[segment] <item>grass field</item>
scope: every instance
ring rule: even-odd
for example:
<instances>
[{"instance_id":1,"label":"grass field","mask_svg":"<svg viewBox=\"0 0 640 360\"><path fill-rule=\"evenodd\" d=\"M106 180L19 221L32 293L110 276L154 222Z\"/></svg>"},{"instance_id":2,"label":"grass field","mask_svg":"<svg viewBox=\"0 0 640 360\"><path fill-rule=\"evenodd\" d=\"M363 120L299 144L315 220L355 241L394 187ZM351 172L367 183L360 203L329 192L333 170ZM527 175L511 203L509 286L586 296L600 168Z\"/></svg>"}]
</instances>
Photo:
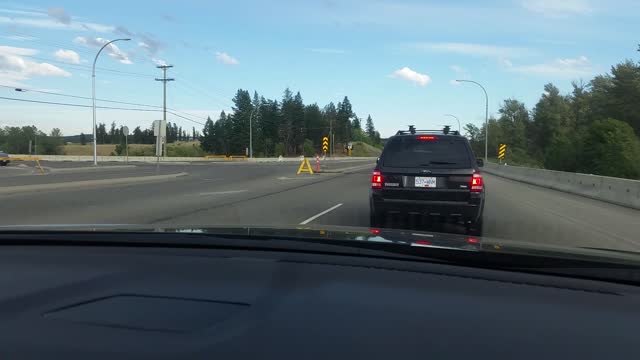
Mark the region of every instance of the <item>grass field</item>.
<instances>
[{"instance_id":1,"label":"grass field","mask_svg":"<svg viewBox=\"0 0 640 360\"><path fill-rule=\"evenodd\" d=\"M199 157L204 156L204 153L199 146L199 141L194 141L192 142L179 142L168 144L167 151L167 155L170 157L176 156L181 157ZM92 144L80 145L82 144L68 144L63 146L63 155L88 156L93 155L93 149ZM147 144L129 144L129 156L155 156L155 145ZM99 144L97 147L98 156L106 156L115 155L115 144Z\"/></svg>"},{"instance_id":2,"label":"grass field","mask_svg":"<svg viewBox=\"0 0 640 360\"><path fill-rule=\"evenodd\" d=\"M91 144L84 145L78 144L69 144L63 146L63 155L74 155L78 156L87 155L93 155L93 148ZM98 156L107 156L115 154L115 144L97 144L97 150ZM141 144L129 144L129 150L130 154L138 150L145 149L149 149L149 151L153 151L154 147L153 145Z\"/></svg>"}]
</instances>

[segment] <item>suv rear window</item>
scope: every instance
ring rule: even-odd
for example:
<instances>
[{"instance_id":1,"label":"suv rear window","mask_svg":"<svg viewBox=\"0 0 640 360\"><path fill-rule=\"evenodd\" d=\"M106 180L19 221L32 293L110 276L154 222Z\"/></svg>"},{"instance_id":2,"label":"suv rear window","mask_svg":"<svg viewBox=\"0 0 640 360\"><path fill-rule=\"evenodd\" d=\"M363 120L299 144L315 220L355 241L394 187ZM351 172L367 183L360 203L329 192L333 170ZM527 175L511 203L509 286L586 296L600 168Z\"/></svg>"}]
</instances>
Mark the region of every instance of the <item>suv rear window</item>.
<instances>
[{"instance_id":1,"label":"suv rear window","mask_svg":"<svg viewBox=\"0 0 640 360\"><path fill-rule=\"evenodd\" d=\"M453 137L438 137L432 140L421 140L416 136L401 136L391 139L385 148L382 157L384 166L397 167L423 167L446 168L468 168L472 167L468 145L464 139Z\"/></svg>"}]
</instances>

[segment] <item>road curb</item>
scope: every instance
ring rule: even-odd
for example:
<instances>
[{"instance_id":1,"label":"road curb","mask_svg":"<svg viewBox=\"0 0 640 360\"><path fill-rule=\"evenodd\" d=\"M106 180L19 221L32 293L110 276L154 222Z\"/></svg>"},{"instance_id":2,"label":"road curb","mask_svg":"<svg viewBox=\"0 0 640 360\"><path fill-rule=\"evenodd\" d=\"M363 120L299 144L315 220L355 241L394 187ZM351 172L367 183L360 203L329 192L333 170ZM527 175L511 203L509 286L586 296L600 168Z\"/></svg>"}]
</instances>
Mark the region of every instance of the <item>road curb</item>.
<instances>
[{"instance_id":1,"label":"road curb","mask_svg":"<svg viewBox=\"0 0 640 360\"><path fill-rule=\"evenodd\" d=\"M28 192L35 192L53 190L75 189L83 187L106 186L124 184L131 184L175 179L189 174L185 172L172 174L134 177L110 179L77 181L43 184L13 186L0 188L0 195L14 194Z\"/></svg>"},{"instance_id":2,"label":"road curb","mask_svg":"<svg viewBox=\"0 0 640 360\"><path fill-rule=\"evenodd\" d=\"M136 165L116 165L112 166L97 166L87 167L65 168L60 168L42 167L47 170L51 173L63 173L89 171L105 171L112 170L125 169L136 168Z\"/></svg>"},{"instance_id":3,"label":"road curb","mask_svg":"<svg viewBox=\"0 0 640 360\"><path fill-rule=\"evenodd\" d=\"M320 174L325 173L327 174L332 173L345 173L350 171L363 170L369 168L370 168L372 171L375 165L374 163L370 163L372 164L367 164L349 167L344 168L334 169L322 170L321 168Z\"/></svg>"}]
</instances>

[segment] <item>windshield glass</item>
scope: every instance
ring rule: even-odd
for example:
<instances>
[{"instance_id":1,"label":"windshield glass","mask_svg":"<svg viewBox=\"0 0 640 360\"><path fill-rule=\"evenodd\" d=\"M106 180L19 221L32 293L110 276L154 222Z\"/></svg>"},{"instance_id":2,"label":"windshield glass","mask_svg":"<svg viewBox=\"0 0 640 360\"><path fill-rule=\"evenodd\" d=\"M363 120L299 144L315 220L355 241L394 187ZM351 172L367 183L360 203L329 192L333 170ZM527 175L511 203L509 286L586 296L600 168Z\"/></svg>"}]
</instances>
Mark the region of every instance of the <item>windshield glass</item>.
<instances>
[{"instance_id":1,"label":"windshield glass","mask_svg":"<svg viewBox=\"0 0 640 360\"><path fill-rule=\"evenodd\" d=\"M485 240L516 244L521 251L532 253L542 244L578 252L590 247L640 253L640 2L580 0L447 1L433 0L194 1L152 3L116 0L107 2L25 0L0 2L0 231L17 227L48 230L79 226L94 228L196 229L215 227L289 229L303 228L334 235L329 229L382 232L391 245L396 230L416 233L428 248L430 235L438 234L438 246L447 247L443 235L470 237L472 246L495 251Z\"/></svg>"},{"instance_id":2,"label":"windshield glass","mask_svg":"<svg viewBox=\"0 0 640 360\"><path fill-rule=\"evenodd\" d=\"M466 168L471 167L471 162L469 156L470 150L464 140L459 140L443 137L427 137L428 139L422 140L416 136L402 136L390 140L383 154L384 165L394 167L450 167L457 166Z\"/></svg>"}]
</instances>

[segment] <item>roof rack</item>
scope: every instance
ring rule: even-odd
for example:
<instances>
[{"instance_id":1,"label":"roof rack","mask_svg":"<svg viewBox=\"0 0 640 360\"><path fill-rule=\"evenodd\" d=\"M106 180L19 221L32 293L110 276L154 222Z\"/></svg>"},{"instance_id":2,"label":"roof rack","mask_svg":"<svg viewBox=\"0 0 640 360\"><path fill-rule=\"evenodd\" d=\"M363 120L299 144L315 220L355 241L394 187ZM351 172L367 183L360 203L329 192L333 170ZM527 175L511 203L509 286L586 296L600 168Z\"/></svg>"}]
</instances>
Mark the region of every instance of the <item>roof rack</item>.
<instances>
[{"instance_id":1,"label":"roof rack","mask_svg":"<svg viewBox=\"0 0 640 360\"><path fill-rule=\"evenodd\" d=\"M411 125L409 125L409 130L401 130L397 131L396 135L421 134L429 134L460 135L459 131L451 131L449 126L445 126L443 129L437 130L419 130L415 129L415 126Z\"/></svg>"}]
</instances>

